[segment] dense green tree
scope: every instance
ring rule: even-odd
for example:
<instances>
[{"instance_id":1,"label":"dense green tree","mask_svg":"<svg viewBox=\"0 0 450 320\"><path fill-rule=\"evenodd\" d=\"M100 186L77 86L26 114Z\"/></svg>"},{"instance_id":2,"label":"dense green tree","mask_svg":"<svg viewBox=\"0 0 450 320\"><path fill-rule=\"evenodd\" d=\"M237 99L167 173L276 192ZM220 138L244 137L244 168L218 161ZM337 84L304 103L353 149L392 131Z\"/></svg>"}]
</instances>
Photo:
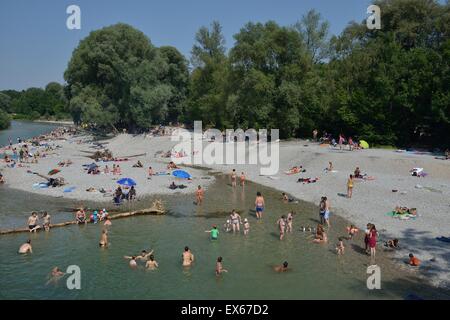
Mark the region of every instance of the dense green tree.
<instances>
[{"instance_id":1,"label":"dense green tree","mask_svg":"<svg viewBox=\"0 0 450 320\"><path fill-rule=\"evenodd\" d=\"M168 108L167 121L173 122L177 122L180 120L185 120L184 115L186 111L186 100L188 91L189 79L188 61L186 59L175 47L165 46L159 48L161 55L169 66L164 81L170 88L171 92L171 96L168 102Z\"/></svg>"},{"instance_id":2,"label":"dense green tree","mask_svg":"<svg viewBox=\"0 0 450 320\"><path fill-rule=\"evenodd\" d=\"M4 93L0 92L0 110L7 112L11 112L11 100L10 96Z\"/></svg>"},{"instance_id":3,"label":"dense green tree","mask_svg":"<svg viewBox=\"0 0 450 320\"><path fill-rule=\"evenodd\" d=\"M305 44L308 51L313 62L316 63L326 58L329 50L328 36L329 28L329 23L326 21L322 21L321 15L314 10L310 10L307 14L302 17L294 26L296 30L300 33L302 40Z\"/></svg>"},{"instance_id":4,"label":"dense green tree","mask_svg":"<svg viewBox=\"0 0 450 320\"><path fill-rule=\"evenodd\" d=\"M181 86L181 75L175 74L182 71L180 66L183 62L174 50L165 49L161 52L151 44L150 40L141 32L125 24L117 24L112 26L91 32L89 36L81 41L79 45L74 51L64 76L67 83L67 95L70 99L69 104L71 112L75 120L94 124L100 128L127 128L133 131L148 128L153 124L167 121L170 117L175 120L178 116L175 111L182 102L183 94L177 91L177 86ZM176 82L171 84L170 79Z\"/></svg>"},{"instance_id":5,"label":"dense green tree","mask_svg":"<svg viewBox=\"0 0 450 320\"><path fill-rule=\"evenodd\" d=\"M8 113L1 109L0 110L0 130L2 130L7 128L11 125L10 124L11 119Z\"/></svg>"},{"instance_id":6,"label":"dense green tree","mask_svg":"<svg viewBox=\"0 0 450 320\"><path fill-rule=\"evenodd\" d=\"M225 105L227 100L226 90L228 73L228 68L224 37L219 23L214 21L209 28L205 27L201 27L197 33L195 39L196 41L192 49L192 56L191 61L194 68L191 74L191 78L189 90L188 111L188 118L191 120L202 120L205 126L212 126L221 128L228 124Z\"/></svg>"}]
</instances>

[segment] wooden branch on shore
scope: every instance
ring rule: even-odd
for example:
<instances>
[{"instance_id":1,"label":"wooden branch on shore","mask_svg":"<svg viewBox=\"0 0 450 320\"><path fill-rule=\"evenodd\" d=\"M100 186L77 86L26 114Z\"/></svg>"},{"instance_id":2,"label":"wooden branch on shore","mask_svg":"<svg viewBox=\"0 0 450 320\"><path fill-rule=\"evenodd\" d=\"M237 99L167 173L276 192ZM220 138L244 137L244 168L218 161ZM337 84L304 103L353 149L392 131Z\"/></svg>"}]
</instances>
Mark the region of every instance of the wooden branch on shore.
<instances>
[{"instance_id":1,"label":"wooden branch on shore","mask_svg":"<svg viewBox=\"0 0 450 320\"><path fill-rule=\"evenodd\" d=\"M146 215L161 215L165 214L165 210L162 205L161 201L157 200L153 204L151 208L143 209L129 212L119 213L113 215L109 215L109 219L111 220L124 218L133 216ZM0 231L0 235L29 232L31 231L27 228L19 228L17 229L12 229ZM69 226L67 225L73 225L77 223L76 221L70 221L66 222L60 223L50 225L50 228ZM45 229L41 227L36 231L41 231ZM89 221L86 223L94 223Z\"/></svg>"}]
</instances>

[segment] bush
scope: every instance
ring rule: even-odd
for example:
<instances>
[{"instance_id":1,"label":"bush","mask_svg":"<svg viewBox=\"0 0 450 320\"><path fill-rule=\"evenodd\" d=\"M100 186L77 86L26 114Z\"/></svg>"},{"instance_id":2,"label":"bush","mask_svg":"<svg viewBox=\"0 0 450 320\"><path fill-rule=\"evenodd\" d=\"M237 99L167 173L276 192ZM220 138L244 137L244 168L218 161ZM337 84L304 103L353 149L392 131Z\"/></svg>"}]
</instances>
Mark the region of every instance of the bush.
<instances>
[{"instance_id":1,"label":"bush","mask_svg":"<svg viewBox=\"0 0 450 320\"><path fill-rule=\"evenodd\" d=\"M5 111L1 110L0 111L0 130L2 130L8 128L10 125L11 117Z\"/></svg>"}]
</instances>

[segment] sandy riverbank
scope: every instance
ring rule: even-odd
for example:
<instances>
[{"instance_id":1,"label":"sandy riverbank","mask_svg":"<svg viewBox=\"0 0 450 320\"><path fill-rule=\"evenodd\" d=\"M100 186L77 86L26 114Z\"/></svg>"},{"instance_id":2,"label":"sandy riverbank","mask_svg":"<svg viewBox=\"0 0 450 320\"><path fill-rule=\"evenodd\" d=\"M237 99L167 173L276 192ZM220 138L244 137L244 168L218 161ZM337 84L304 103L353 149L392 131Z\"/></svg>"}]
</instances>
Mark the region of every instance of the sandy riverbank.
<instances>
[{"instance_id":1,"label":"sandy riverbank","mask_svg":"<svg viewBox=\"0 0 450 320\"><path fill-rule=\"evenodd\" d=\"M280 169L278 174L273 177L261 176L258 165L217 165L207 166L214 170L229 173L234 167L239 174L243 170L249 180L287 192L297 198L318 204L321 196L325 195L331 200L332 214L338 214L351 221L362 229L368 221L374 223L381 234L381 239L399 238L402 249L397 252L399 261L404 260L411 251L424 261L420 270L436 285L447 285L450 281L450 244L434 239L440 236L450 236L450 161L439 160L430 155L420 155L409 153L398 153L392 150L372 149L361 151L340 151L304 141L288 141L280 143ZM93 143L85 136L56 141L51 143L61 146L53 154L35 164L29 164L30 168L2 168L8 186L26 191L81 200L112 201L110 196L104 197L100 192L85 192L90 187L112 190L117 186L112 175L87 175L82 168L82 164L92 163L85 151L95 152ZM167 187L174 177L160 176L147 180L146 169L131 168L139 158L147 168L150 164L156 171L164 171L166 164L170 159L161 157L157 152L170 150L175 143L170 141L170 137L150 137L121 134L107 141L105 146L112 151L115 157L122 157L146 153L145 156L133 158L127 162L121 162L122 177L133 177L138 183L138 195L173 193ZM61 175L69 182L68 186L77 186L72 193L63 193L62 188L32 189L32 184L43 180L25 171L29 170L45 173L56 167L58 162L70 158L73 162L72 166L62 168ZM346 181L349 174L353 172L356 166L360 167L362 172L375 177L375 180L356 182L352 200L338 195L346 192ZM397 205L417 208L419 216L414 220L399 220L385 215ZM192 182L180 182L189 186L180 192L193 192L198 184L206 186L213 180L201 179L207 175L204 171L190 168L188 170L194 177ZM408 171L414 167L423 167L428 174L425 178L412 177ZM307 172L295 175L287 175L282 173L295 165L303 165ZM319 182L311 184L296 183L299 177L319 177ZM329 160L332 161L337 172L331 173L324 172ZM396 193L391 191L397 189Z\"/></svg>"}]
</instances>

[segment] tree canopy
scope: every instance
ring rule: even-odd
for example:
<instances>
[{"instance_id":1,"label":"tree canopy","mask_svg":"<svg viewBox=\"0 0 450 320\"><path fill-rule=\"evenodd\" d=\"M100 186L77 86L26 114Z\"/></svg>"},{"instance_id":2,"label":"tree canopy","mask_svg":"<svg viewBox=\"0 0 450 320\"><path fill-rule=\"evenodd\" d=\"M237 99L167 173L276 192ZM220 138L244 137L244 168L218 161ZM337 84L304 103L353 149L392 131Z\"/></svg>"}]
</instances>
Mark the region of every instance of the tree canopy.
<instances>
[{"instance_id":1,"label":"tree canopy","mask_svg":"<svg viewBox=\"0 0 450 320\"><path fill-rule=\"evenodd\" d=\"M143 33L126 24L118 24L91 32L89 36L81 41L79 45L74 51L64 75L67 85L67 92L70 100L69 107L75 121L89 123L101 128L127 128L131 130L137 130L149 128L152 124L172 120L177 120L180 115L186 93L188 74L185 60L181 54L173 47L156 48Z\"/></svg>"}]
</instances>

